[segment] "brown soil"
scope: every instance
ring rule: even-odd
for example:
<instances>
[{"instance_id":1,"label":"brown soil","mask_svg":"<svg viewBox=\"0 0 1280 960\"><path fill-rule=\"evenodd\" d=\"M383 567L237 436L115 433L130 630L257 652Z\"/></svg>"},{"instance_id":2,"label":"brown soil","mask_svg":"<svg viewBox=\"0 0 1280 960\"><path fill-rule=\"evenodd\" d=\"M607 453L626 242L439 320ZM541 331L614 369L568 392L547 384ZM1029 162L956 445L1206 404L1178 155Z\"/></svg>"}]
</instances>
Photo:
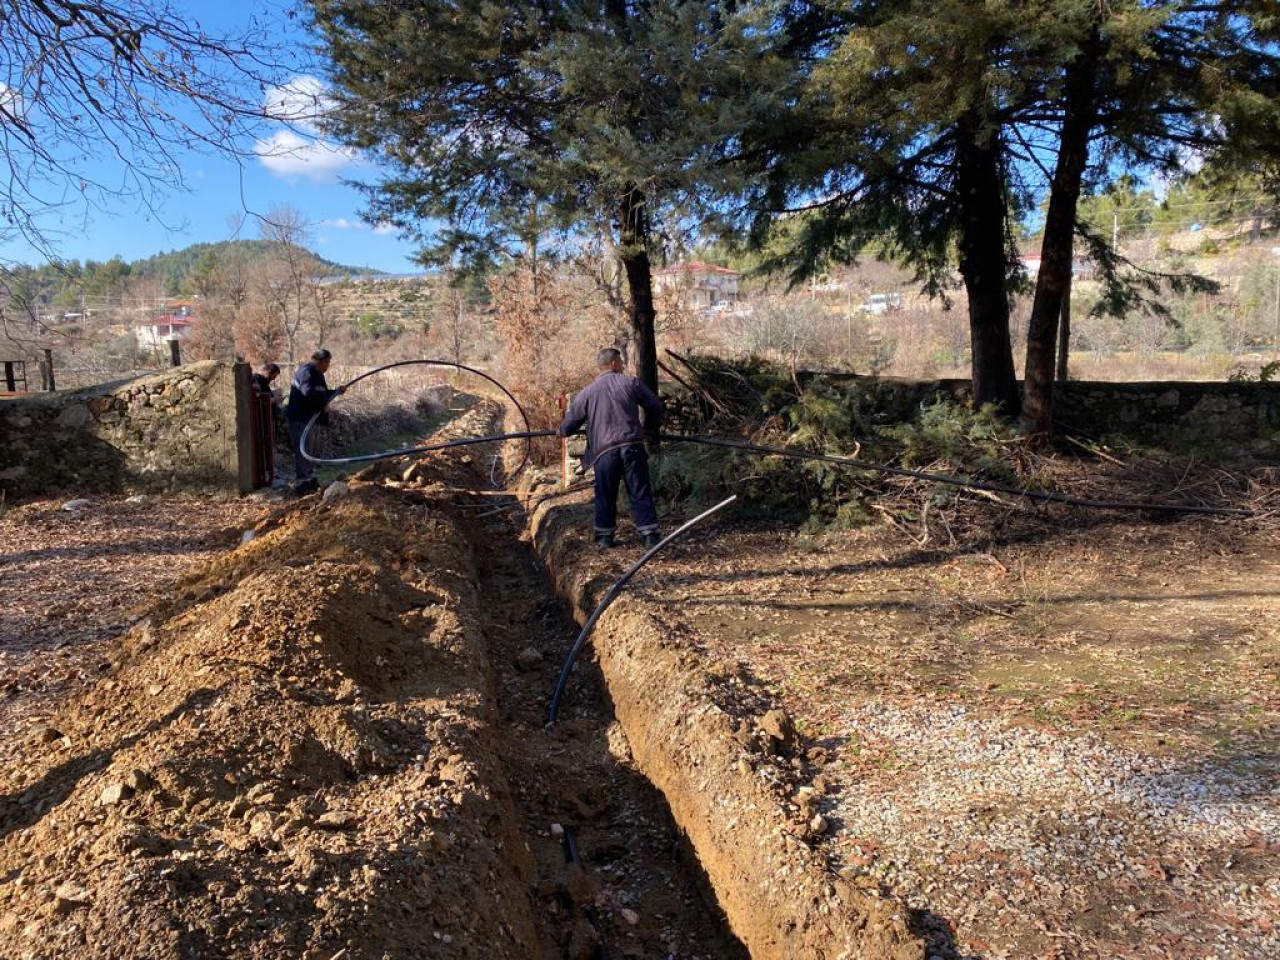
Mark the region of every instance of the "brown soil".
<instances>
[{"instance_id":1,"label":"brown soil","mask_svg":"<svg viewBox=\"0 0 1280 960\"><path fill-rule=\"evenodd\" d=\"M539 922L549 938L558 941L565 957L592 956L588 946L598 940L607 956L729 960L746 960L747 954L725 928L720 911L697 862L676 829L660 793L640 774L597 672L589 663L577 679L573 716L552 729L544 727L550 697L564 656L578 629L560 603L554 599L544 571L528 543L515 539L520 532L508 522L493 521L479 532L477 556L489 645L497 673L502 732L501 751L512 783L523 833L538 865ZM571 833L579 853L578 866L567 863L565 830Z\"/></svg>"},{"instance_id":2,"label":"brown soil","mask_svg":"<svg viewBox=\"0 0 1280 960\"><path fill-rule=\"evenodd\" d=\"M6 955L307 957L409 955L527 957L537 941L526 891L529 872L492 742L493 709L482 636L476 626L474 576L464 538L448 515L372 487L332 507L310 507L292 514L281 526L207 569L178 596L177 609L128 635L112 675L79 698L29 741L21 763L5 772L1 793L0 898Z\"/></svg>"},{"instance_id":3,"label":"brown soil","mask_svg":"<svg viewBox=\"0 0 1280 960\"><path fill-rule=\"evenodd\" d=\"M659 787L707 873L732 928L756 960L820 960L849 957L895 960L924 957L928 938L945 947L946 931L930 937L928 917L910 917L903 903L883 896L878 885L831 872L821 851L814 849L827 825L815 819L821 791L812 785L824 759L822 749L809 751L770 698L731 667L701 658L696 636L658 616L656 605L625 597L613 605L592 638L618 718L643 775ZM572 508L545 507L534 515L535 539L560 588L584 620L623 566L640 556L637 548L603 556L587 545L583 513ZM570 723L576 709L572 701L563 711Z\"/></svg>"},{"instance_id":4,"label":"brown soil","mask_svg":"<svg viewBox=\"0 0 1280 960\"><path fill-rule=\"evenodd\" d=\"M503 516L484 518L496 501L454 492L478 486L482 458L455 455L428 464L380 464L330 505L312 497L280 509L257 525L257 538L205 565L152 605L149 617L103 650L107 669L47 718L9 732L13 759L0 770L0 957L212 958L563 957L742 958L658 794L638 773L599 685L576 687L575 720L548 732L542 727L558 661L574 632L519 533ZM577 863L566 862L565 828L575 840ZM481 433L485 423L456 425L458 433Z\"/></svg>"},{"instance_id":5,"label":"brown soil","mask_svg":"<svg viewBox=\"0 0 1280 960\"><path fill-rule=\"evenodd\" d=\"M90 496L82 508L63 510L70 497L35 500L0 510L0 730L16 730L40 721L45 710L97 680L107 664L101 654L103 646L132 626L152 603L196 566L230 549L268 509L260 499L237 500L187 495ZM6 765L15 738L0 736L0 766Z\"/></svg>"}]
</instances>

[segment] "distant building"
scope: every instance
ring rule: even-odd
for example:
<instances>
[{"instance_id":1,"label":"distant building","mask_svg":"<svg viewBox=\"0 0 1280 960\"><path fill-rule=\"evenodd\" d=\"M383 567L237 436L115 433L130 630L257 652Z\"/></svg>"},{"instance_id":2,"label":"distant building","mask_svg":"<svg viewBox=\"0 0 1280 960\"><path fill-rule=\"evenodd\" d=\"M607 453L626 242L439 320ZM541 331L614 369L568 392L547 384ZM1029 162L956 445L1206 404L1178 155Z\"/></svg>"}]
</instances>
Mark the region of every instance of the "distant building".
<instances>
[{"instance_id":1,"label":"distant building","mask_svg":"<svg viewBox=\"0 0 1280 960\"><path fill-rule=\"evenodd\" d=\"M386 273L374 274L349 274L326 276L316 281L319 286L328 286L352 284L411 284L437 280L437 275L429 273L395 274Z\"/></svg>"},{"instance_id":2,"label":"distant building","mask_svg":"<svg viewBox=\"0 0 1280 960\"><path fill-rule=\"evenodd\" d=\"M1077 255L1073 258L1072 267L1072 276L1079 279L1092 279L1095 269L1093 261L1086 256ZM1029 279L1033 280L1037 277L1042 265L1042 259L1039 255L1031 254L1019 256L1019 263L1023 271Z\"/></svg>"},{"instance_id":3,"label":"distant building","mask_svg":"<svg viewBox=\"0 0 1280 960\"><path fill-rule=\"evenodd\" d=\"M685 261L653 272L653 279L656 294L676 297L685 309L704 310L720 304L729 304L737 301L740 273L729 268L700 261Z\"/></svg>"},{"instance_id":4,"label":"distant building","mask_svg":"<svg viewBox=\"0 0 1280 960\"><path fill-rule=\"evenodd\" d=\"M168 312L149 321L135 325L134 334L140 351L155 350L171 341L185 339L188 335L193 322L193 313L194 303L189 300L173 300L165 304Z\"/></svg>"}]
</instances>

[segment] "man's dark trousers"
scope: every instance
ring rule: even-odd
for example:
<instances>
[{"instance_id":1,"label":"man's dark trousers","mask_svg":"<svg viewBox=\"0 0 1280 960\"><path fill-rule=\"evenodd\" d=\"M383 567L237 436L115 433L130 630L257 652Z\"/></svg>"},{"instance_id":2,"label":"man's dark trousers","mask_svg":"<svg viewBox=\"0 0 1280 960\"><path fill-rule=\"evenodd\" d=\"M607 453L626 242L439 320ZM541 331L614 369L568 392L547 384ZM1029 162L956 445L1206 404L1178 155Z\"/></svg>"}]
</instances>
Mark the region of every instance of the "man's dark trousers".
<instances>
[{"instance_id":1,"label":"man's dark trousers","mask_svg":"<svg viewBox=\"0 0 1280 960\"><path fill-rule=\"evenodd\" d=\"M605 452L594 464L595 533L597 537L613 533L616 529L617 511L617 499L620 483L625 481L633 520L640 536L657 532L659 528L652 485L648 468L648 456L643 443L637 443Z\"/></svg>"},{"instance_id":2,"label":"man's dark trousers","mask_svg":"<svg viewBox=\"0 0 1280 960\"><path fill-rule=\"evenodd\" d=\"M314 479L315 473L315 465L301 454L301 438L308 422L287 418L287 424L294 461L296 482L300 483Z\"/></svg>"}]
</instances>

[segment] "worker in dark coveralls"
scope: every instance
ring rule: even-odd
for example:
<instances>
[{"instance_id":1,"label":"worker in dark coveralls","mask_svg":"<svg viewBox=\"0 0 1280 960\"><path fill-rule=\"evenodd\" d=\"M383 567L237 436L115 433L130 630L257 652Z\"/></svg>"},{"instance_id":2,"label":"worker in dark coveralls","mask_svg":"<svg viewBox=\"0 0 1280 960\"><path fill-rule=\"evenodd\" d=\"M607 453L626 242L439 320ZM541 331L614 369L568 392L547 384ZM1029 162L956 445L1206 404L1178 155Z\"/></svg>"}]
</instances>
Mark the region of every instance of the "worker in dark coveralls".
<instances>
[{"instance_id":1,"label":"worker in dark coveralls","mask_svg":"<svg viewBox=\"0 0 1280 960\"><path fill-rule=\"evenodd\" d=\"M286 419L295 466L295 493L306 494L318 489L314 464L303 456L301 450L301 440L304 429L314 415L321 412L333 397L346 391L344 387L329 389L324 376L331 363L331 353L326 349L319 349L313 353L311 361L300 366L292 379L289 398L286 408Z\"/></svg>"},{"instance_id":2,"label":"worker in dark coveralls","mask_svg":"<svg viewBox=\"0 0 1280 960\"><path fill-rule=\"evenodd\" d=\"M262 371L251 375L251 382L259 395L272 395L273 391L272 383L280 375L280 366L275 363L268 363L263 367Z\"/></svg>"},{"instance_id":3,"label":"worker in dark coveralls","mask_svg":"<svg viewBox=\"0 0 1280 960\"><path fill-rule=\"evenodd\" d=\"M593 382L575 396L558 431L561 438L575 433L586 423L587 445L586 462L594 462L595 541L600 548L615 546L617 502L620 483L625 482L634 523L647 548L656 545L661 540L645 443L646 435L656 439L663 409L661 400L641 381L624 373L620 352L613 348L604 348L598 355L599 374Z\"/></svg>"}]
</instances>

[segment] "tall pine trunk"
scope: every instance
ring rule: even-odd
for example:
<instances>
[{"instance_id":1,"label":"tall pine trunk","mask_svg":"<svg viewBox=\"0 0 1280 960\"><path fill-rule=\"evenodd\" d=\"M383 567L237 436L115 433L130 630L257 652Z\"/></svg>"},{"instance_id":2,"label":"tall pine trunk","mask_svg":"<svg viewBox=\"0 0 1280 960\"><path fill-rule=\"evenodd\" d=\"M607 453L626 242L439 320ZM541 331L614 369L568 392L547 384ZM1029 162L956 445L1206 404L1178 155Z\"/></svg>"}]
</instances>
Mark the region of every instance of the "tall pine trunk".
<instances>
[{"instance_id":1,"label":"tall pine trunk","mask_svg":"<svg viewBox=\"0 0 1280 960\"><path fill-rule=\"evenodd\" d=\"M626 189L621 196L618 209L620 243L618 253L625 272L628 286L630 318L634 351L633 362L636 377L656 392L658 388L658 374L655 325L656 313L652 288L652 271L648 252L649 222L643 193L633 186Z\"/></svg>"},{"instance_id":2,"label":"tall pine trunk","mask_svg":"<svg viewBox=\"0 0 1280 960\"><path fill-rule=\"evenodd\" d=\"M986 128L983 119L974 111L961 120L957 148L957 190L959 194L960 237L959 241L960 271L965 285L969 307L972 362L973 398L975 407L994 403L1006 416L1018 416L1020 404L1010 336L1009 304L1005 286L1007 258L1005 239L1005 213L1007 201L995 130Z\"/></svg>"},{"instance_id":3,"label":"tall pine trunk","mask_svg":"<svg viewBox=\"0 0 1280 960\"><path fill-rule=\"evenodd\" d=\"M1057 340L1064 301L1070 294L1075 224L1083 174L1087 165L1090 133L1096 121L1096 90L1100 40L1096 25L1079 56L1069 65L1066 79L1064 113L1057 165L1053 177L1041 251L1041 264L1037 279L1027 338L1023 418L1032 434L1046 436L1052 431L1052 406Z\"/></svg>"}]
</instances>

